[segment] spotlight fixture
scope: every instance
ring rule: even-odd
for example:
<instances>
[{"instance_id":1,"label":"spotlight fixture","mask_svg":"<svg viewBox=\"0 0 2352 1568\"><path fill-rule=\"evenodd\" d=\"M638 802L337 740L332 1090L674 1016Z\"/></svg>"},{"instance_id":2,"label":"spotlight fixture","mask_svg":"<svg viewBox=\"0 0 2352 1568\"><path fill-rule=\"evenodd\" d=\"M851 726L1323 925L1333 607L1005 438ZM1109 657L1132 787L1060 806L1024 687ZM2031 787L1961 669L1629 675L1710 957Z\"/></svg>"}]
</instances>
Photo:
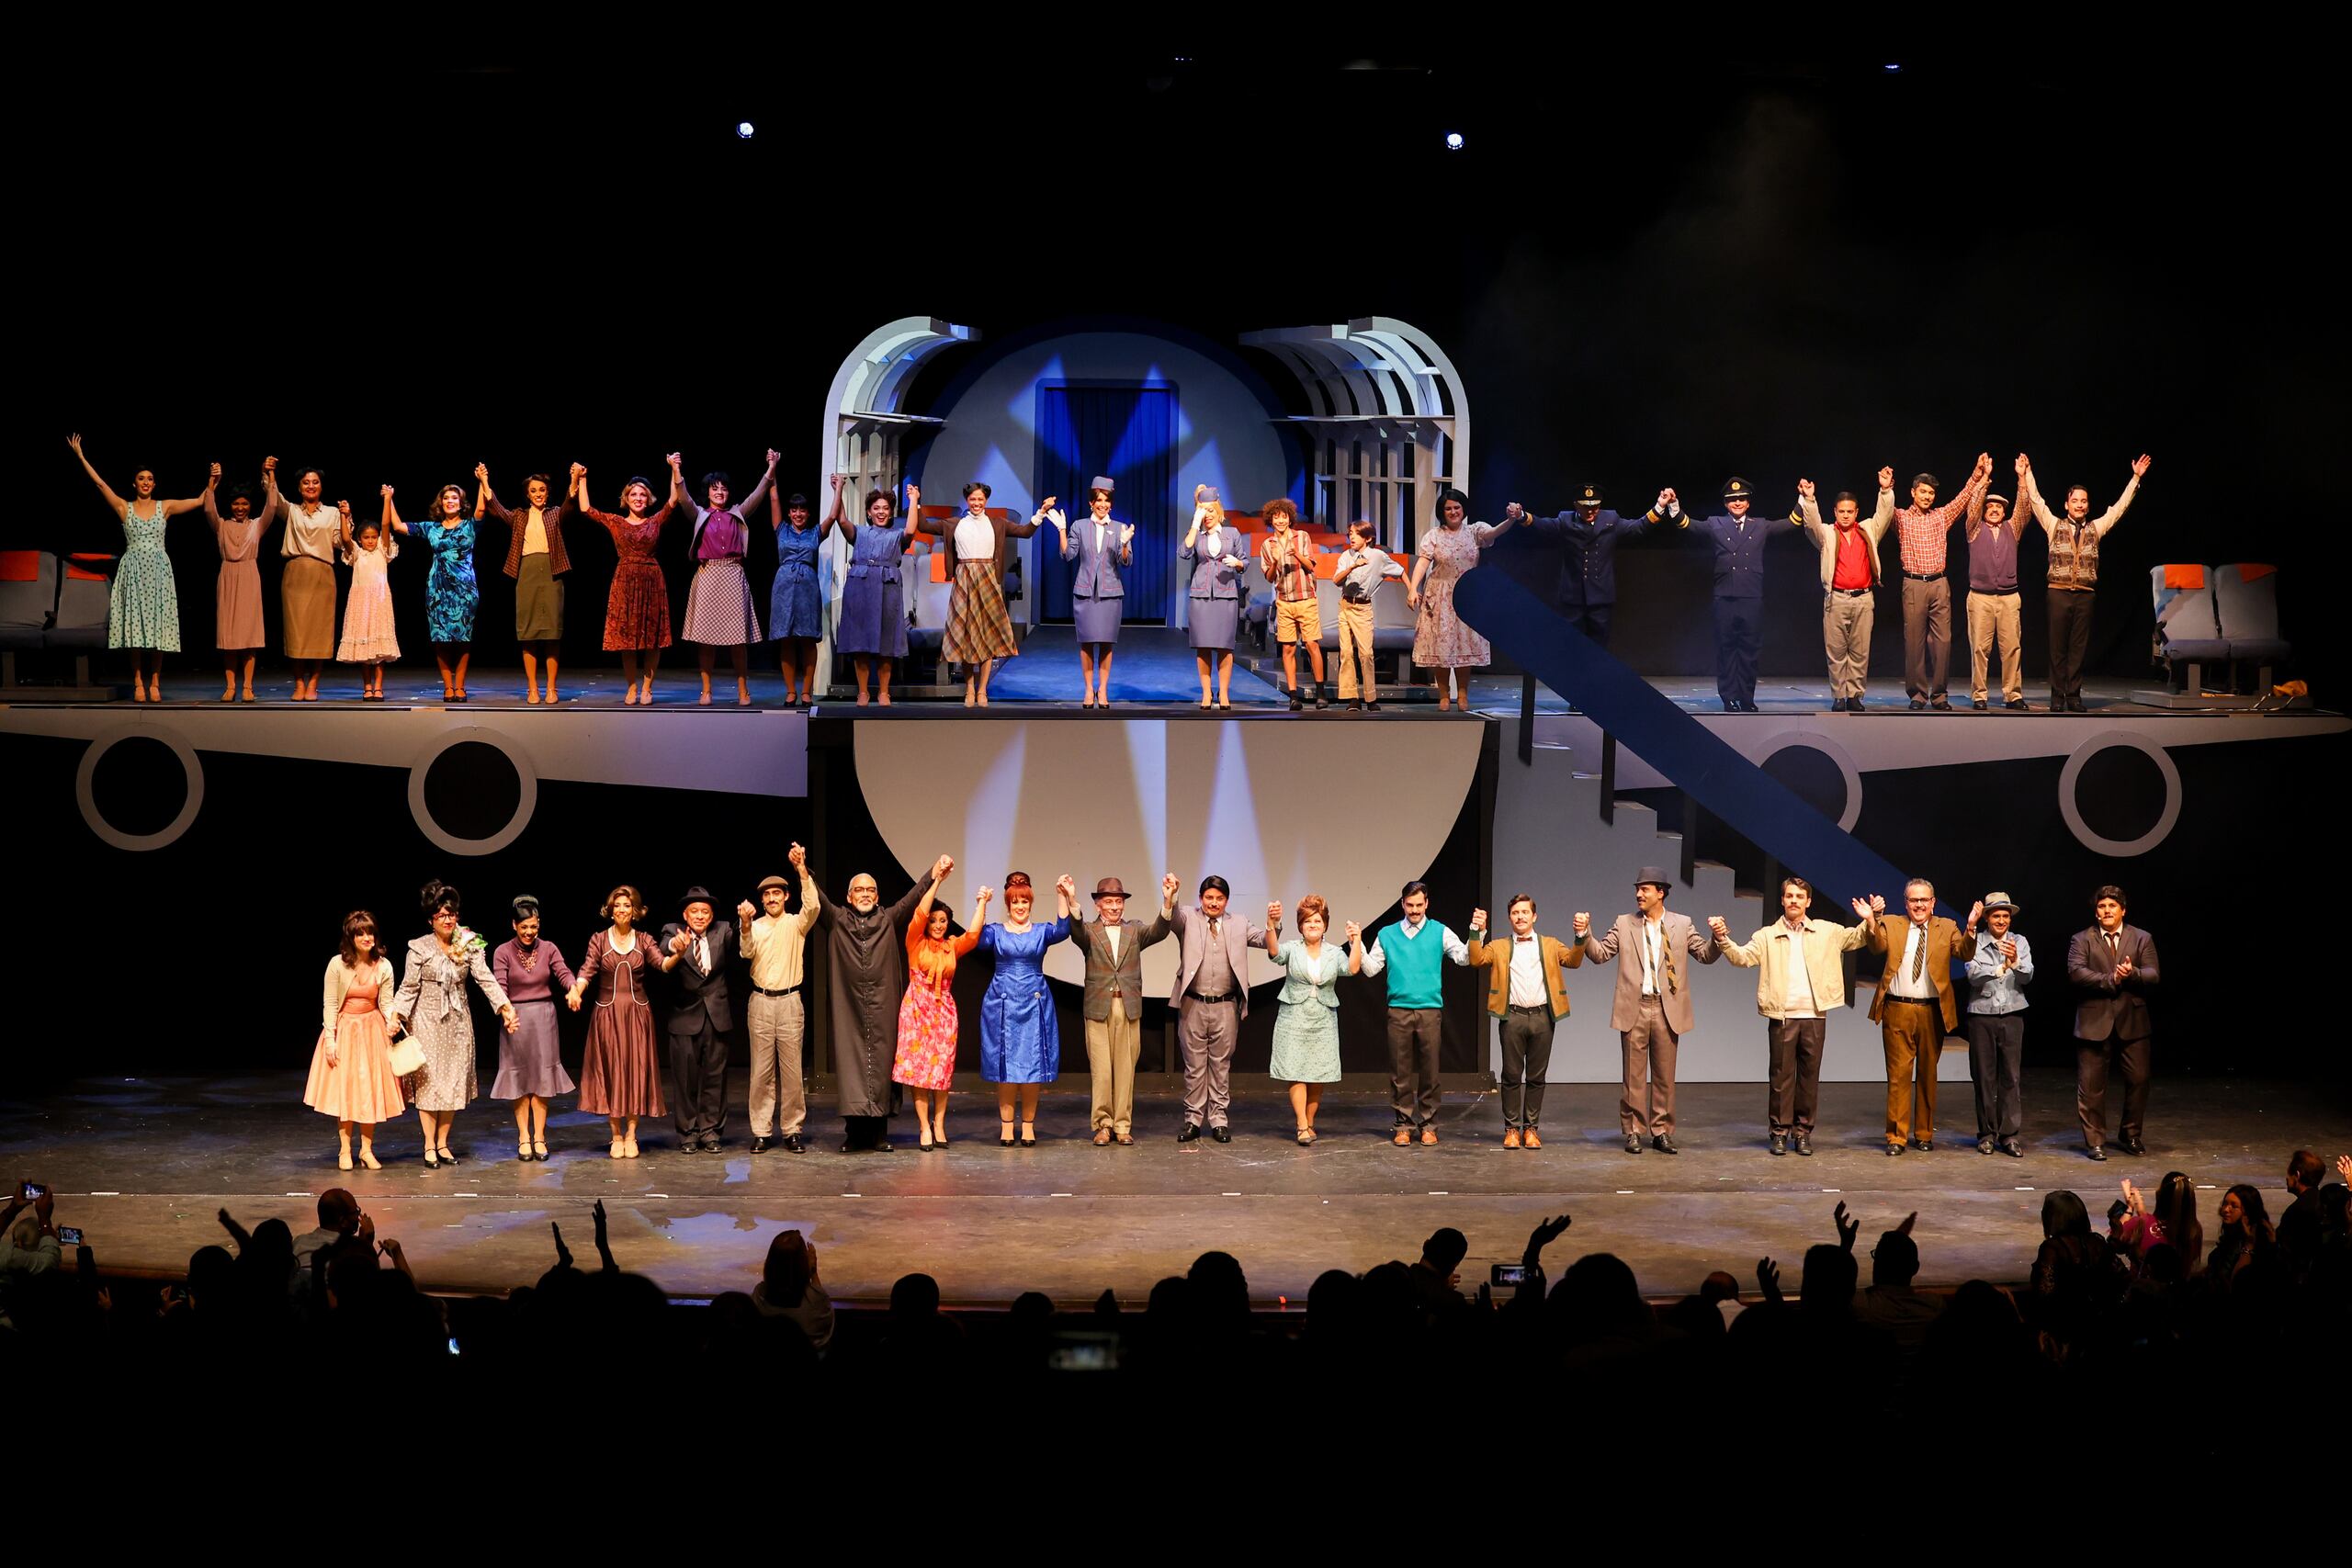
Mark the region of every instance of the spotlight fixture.
<instances>
[{"instance_id":1,"label":"spotlight fixture","mask_svg":"<svg viewBox=\"0 0 2352 1568\"><path fill-rule=\"evenodd\" d=\"M747 119L737 122L735 131L739 139L748 141L753 137L755 128L752 121Z\"/></svg>"},{"instance_id":2,"label":"spotlight fixture","mask_svg":"<svg viewBox=\"0 0 2352 1568\"><path fill-rule=\"evenodd\" d=\"M1465 139L1460 131L1448 131L1443 138L1443 143L1447 150L1457 152L1464 150L1465 146Z\"/></svg>"},{"instance_id":3,"label":"spotlight fixture","mask_svg":"<svg viewBox=\"0 0 2352 1568\"><path fill-rule=\"evenodd\" d=\"M1903 69L1899 62L1888 62L1883 65L1883 70L1888 73L1898 73Z\"/></svg>"}]
</instances>

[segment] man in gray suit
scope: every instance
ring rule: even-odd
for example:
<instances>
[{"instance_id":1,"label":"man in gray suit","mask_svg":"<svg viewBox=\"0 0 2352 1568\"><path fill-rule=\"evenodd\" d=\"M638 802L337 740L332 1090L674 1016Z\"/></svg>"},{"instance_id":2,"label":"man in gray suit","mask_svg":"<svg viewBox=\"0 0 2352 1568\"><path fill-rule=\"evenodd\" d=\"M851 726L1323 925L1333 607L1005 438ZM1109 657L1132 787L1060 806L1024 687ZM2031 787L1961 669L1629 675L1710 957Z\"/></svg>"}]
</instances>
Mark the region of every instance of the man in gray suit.
<instances>
[{"instance_id":1,"label":"man in gray suit","mask_svg":"<svg viewBox=\"0 0 2352 1568\"><path fill-rule=\"evenodd\" d=\"M1162 909L1149 923L1138 926L1125 921L1125 891L1118 877L1102 878L1093 892L1098 918L1082 923L1077 938L1086 961L1083 1004L1084 1030L1091 1073L1092 1141L1096 1146L1133 1144L1131 1133L1135 1073L1140 1051L1141 951L1169 935L1179 883L1171 873L1164 878Z\"/></svg>"},{"instance_id":2,"label":"man in gray suit","mask_svg":"<svg viewBox=\"0 0 2352 1568\"><path fill-rule=\"evenodd\" d=\"M1210 1136L1221 1144L1231 1141L1227 1124L1230 1064L1239 1025L1247 1014L1249 953L1262 946L1269 928L1280 931L1281 904L1269 903L1267 927L1252 926L1227 912L1229 886L1220 875L1208 875L1201 882L1197 907L1173 905L1176 880L1171 873L1162 886L1181 947L1180 967L1170 998L1178 1010L1180 1041L1183 1057L1185 1122L1177 1137L1180 1144L1197 1140L1205 1123Z\"/></svg>"},{"instance_id":3,"label":"man in gray suit","mask_svg":"<svg viewBox=\"0 0 2352 1568\"><path fill-rule=\"evenodd\" d=\"M2078 998L2074 1029L2078 1049L2078 1111L2089 1159L2103 1161L2107 1125L2104 1102L2110 1063L2121 1068L2124 1089L2117 1145L2132 1156L2144 1154L2142 1134L2149 1086L2152 1024L2147 997L2159 979L2157 951L2148 931L2124 923L2128 901L2120 886L2102 886L2094 896L2095 924L2070 939L2066 968Z\"/></svg>"},{"instance_id":4,"label":"man in gray suit","mask_svg":"<svg viewBox=\"0 0 2352 1568\"><path fill-rule=\"evenodd\" d=\"M1689 917L1664 908L1670 883L1664 869L1647 865L1638 872L1635 886L1637 913L1620 915L1605 936L1592 935L1589 912L1576 912L1573 926L1590 962L1604 963L1624 956L1619 966L1612 1001L1611 1026L1621 1032L1623 1079L1620 1111L1626 1153L1640 1155L1645 1130L1652 1147L1669 1155L1679 1153L1673 1138L1676 1060L1679 1036L1695 1022L1686 971L1677 959L1680 953L1712 964L1721 951L1713 938L1702 934Z\"/></svg>"}]
</instances>

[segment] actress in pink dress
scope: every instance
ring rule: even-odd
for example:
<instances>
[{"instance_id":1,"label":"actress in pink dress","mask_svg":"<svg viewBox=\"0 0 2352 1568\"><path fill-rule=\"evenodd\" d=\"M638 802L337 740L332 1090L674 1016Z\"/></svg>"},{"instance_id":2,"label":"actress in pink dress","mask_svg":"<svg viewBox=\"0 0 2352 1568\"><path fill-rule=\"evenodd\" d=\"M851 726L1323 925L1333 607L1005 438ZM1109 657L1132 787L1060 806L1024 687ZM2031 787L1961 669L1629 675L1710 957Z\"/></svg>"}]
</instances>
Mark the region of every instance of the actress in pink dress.
<instances>
[{"instance_id":1,"label":"actress in pink dress","mask_svg":"<svg viewBox=\"0 0 2352 1568\"><path fill-rule=\"evenodd\" d=\"M1408 588L1408 602L1417 611L1413 663L1433 672L1440 712L1448 709L1450 692L1466 712L1467 693L1459 671L1491 664L1491 649L1487 639L1464 624L1453 608L1453 586L1464 573L1477 567L1482 551L1492 546L1511 525L1466 524L1466 495L1449 487L1439 498L1439 523L1419 542Z\"/></svg>"},{"instance_id":2,"label":"actress in pink dress","mask_svg":"<svg viewBox=\"0 0 2352 1568\"><path fill-rule=\"evenodd\" d=\"M264 501L256 513L250 494L241 487L231 492L229 515L224 518L216 508L215 493L220 476L220 466L214 463L204 494L204 509L215 536L220 558L216 588L216 646L222 655L224 677L223 703L237 698L239 672L243 672L243 702L254 702L253 680L257 650L266 642L262 584L256 558L259 536L281 504L275 482L275 457L264 460Z\"/></svg>"},{"instance_id":3,"label":"actress in pink dress","mask_svg":"<svg viewBox=\"0 0 2352 1568\"><path fill-rule=\"evenodd\" d=\"M907 941L910 984L899 1010L898 1041L891 1078L912 1089L920 1124L920 1151L945 1146L944 1112L956 1060L959 1020L952 988L957 960L976 946L987 901L984 889L969 928L960 936L949 938L950 911L933 903L935 883L924 894L910 919Z\"/></svg>"},{"instance_id":4,"label":"actress in pink dress","mask_svg":"<svg viewBox=\"0 0 2352 1568\"><path fill-rule=\"evenodd\" d=\"M340 952L329 961L324 980L322 1022L303 1096L304 1104L338 1120L339 1169L353 1169L352 1134L356 1125L359 1137L358 1161L368 1169L381 1169L371 1146L374 1126L400 1116L406 1109L399 1081L390 1066L390 1043L385 1020L394 1001L394 967L378 950L378 934L372 915L363 909L345 917Z\"/></svg>"}]
</instances>

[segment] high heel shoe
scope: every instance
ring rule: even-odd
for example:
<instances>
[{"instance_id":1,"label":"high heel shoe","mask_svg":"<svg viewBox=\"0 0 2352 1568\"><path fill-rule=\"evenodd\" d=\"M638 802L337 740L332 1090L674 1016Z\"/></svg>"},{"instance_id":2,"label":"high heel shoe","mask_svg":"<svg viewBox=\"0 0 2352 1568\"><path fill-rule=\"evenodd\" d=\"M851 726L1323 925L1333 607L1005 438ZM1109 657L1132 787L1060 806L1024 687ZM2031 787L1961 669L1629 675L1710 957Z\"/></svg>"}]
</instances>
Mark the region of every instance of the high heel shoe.
<instances>
[{"instance_id":1,"label":"high heel shoe","mask_svg":"<svg viewBox=\"0 0 2352 1568\"><path fill-rule=\"evenodd\" d=\"M424 1166L429 1169L436 1169L440 1167L434 1149L429 1148L424 1151L423 1159Z\"/></svg>"},{"instance_id":2,"label":"high heel shoe","mask_svg":"<svg viewBox=\"0 0 2352 1568\"><path fill-rule=\"evenodd\" d=\"M933 1151L934 1145L926 1134L920 1138L917 1147L919 1152L928 1153Z\"/></svg>"},{"instance_id":3,"label":"high heel shoe","mask_svg":"<svg viewBox=\"0 0 2352 1568\"><path fill-rule=\"evenodd\" d=\"M1037 1141L1034 1134L1034 1125L1023 1128L1018 1142L1020 1147L1028 1148L1035 1147Z\"/></svg>"},{"instance_id":4,"label":"high heel shoe","mask_svg":"<svg viewBox=\"0 0 2352 1568\"><path fill-rule=\"evenodd\" d=\"M1013 1134L1013 1122L1001 1122L1001 1130L1000 1147L1010 1148L1016 1146L1016 1140Z\"/></svg>"},{"instance_id":5,"label":"high heel shoe","mask_svg":"<svg viewBox=\"0 0 2352 1568\"><path fill-rule=\"evenodd\" d=\"M370 1170L379 1170L383 1168L370 1148L363 1146L357 1156L361 1165Z\"/></svg>"},{"instance_id":6,"label":"high heel shoe","mask_svg":"<svg viewBox=\"0 0 2352 1568\"><path fill-rule=\"evenodd\" d=\"M354 1162L350 1151L346 1148L338 1151L337 1166L340 1170L348 1171L354 1169Z\"/></svg>"}]
</instances>

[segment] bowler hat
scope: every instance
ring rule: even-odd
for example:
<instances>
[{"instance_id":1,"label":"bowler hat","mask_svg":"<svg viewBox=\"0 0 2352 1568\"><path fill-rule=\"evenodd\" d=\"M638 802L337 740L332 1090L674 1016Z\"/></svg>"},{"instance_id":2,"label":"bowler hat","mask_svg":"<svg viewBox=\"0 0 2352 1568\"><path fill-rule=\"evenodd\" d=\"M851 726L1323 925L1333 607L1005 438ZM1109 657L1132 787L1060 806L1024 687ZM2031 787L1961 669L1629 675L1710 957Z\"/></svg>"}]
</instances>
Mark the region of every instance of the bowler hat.
<instances>
[{"instance_id":1,"label":"bowler hat","mask_svg":"<svg viewBox=\"0 0 2352 1568\"><path fill-rule=\"evenodd\" d=\"M1752 499L1752 489L1743 478L1736 476L1727 480L1722 498L1727 501Z\"/></svg>"},{"instance_id":2,"label":"bowler hat","mask_svg":"<svg viewBox=\"0 0 2352 1568\"><path fill-rule=\"evenodd\" d=\"M680 904L681 914L686 908L696 903L709 905L714 903L712 897L707 888L698 885L689 888L682 897Z\"/></svg>"},{"instance_id":3,"label":"bowler hat","mask_svg":"<svg viewBox=\"0 0 2352 1568\"><path fill-rule=\"evenodd\" d=\"M1116 877L1105 877L1099 880L1091 897L1097 900L1111 897L1125 897L1128 896L1120 879Z\"/></svg>"},{"instance_id":4,"label":"bowler hat","mask_svg":"<svg viewBox=\"0 0 2352 1568\"><path fill-rule=\"evenodd\" d=\"M1636 887L1644 884L1655 885L1664 889L1670 889L1673 880L1666 869L1654 865L1646 865L1640 868L1634 880Z\"/></svg>"}]
</instances>

